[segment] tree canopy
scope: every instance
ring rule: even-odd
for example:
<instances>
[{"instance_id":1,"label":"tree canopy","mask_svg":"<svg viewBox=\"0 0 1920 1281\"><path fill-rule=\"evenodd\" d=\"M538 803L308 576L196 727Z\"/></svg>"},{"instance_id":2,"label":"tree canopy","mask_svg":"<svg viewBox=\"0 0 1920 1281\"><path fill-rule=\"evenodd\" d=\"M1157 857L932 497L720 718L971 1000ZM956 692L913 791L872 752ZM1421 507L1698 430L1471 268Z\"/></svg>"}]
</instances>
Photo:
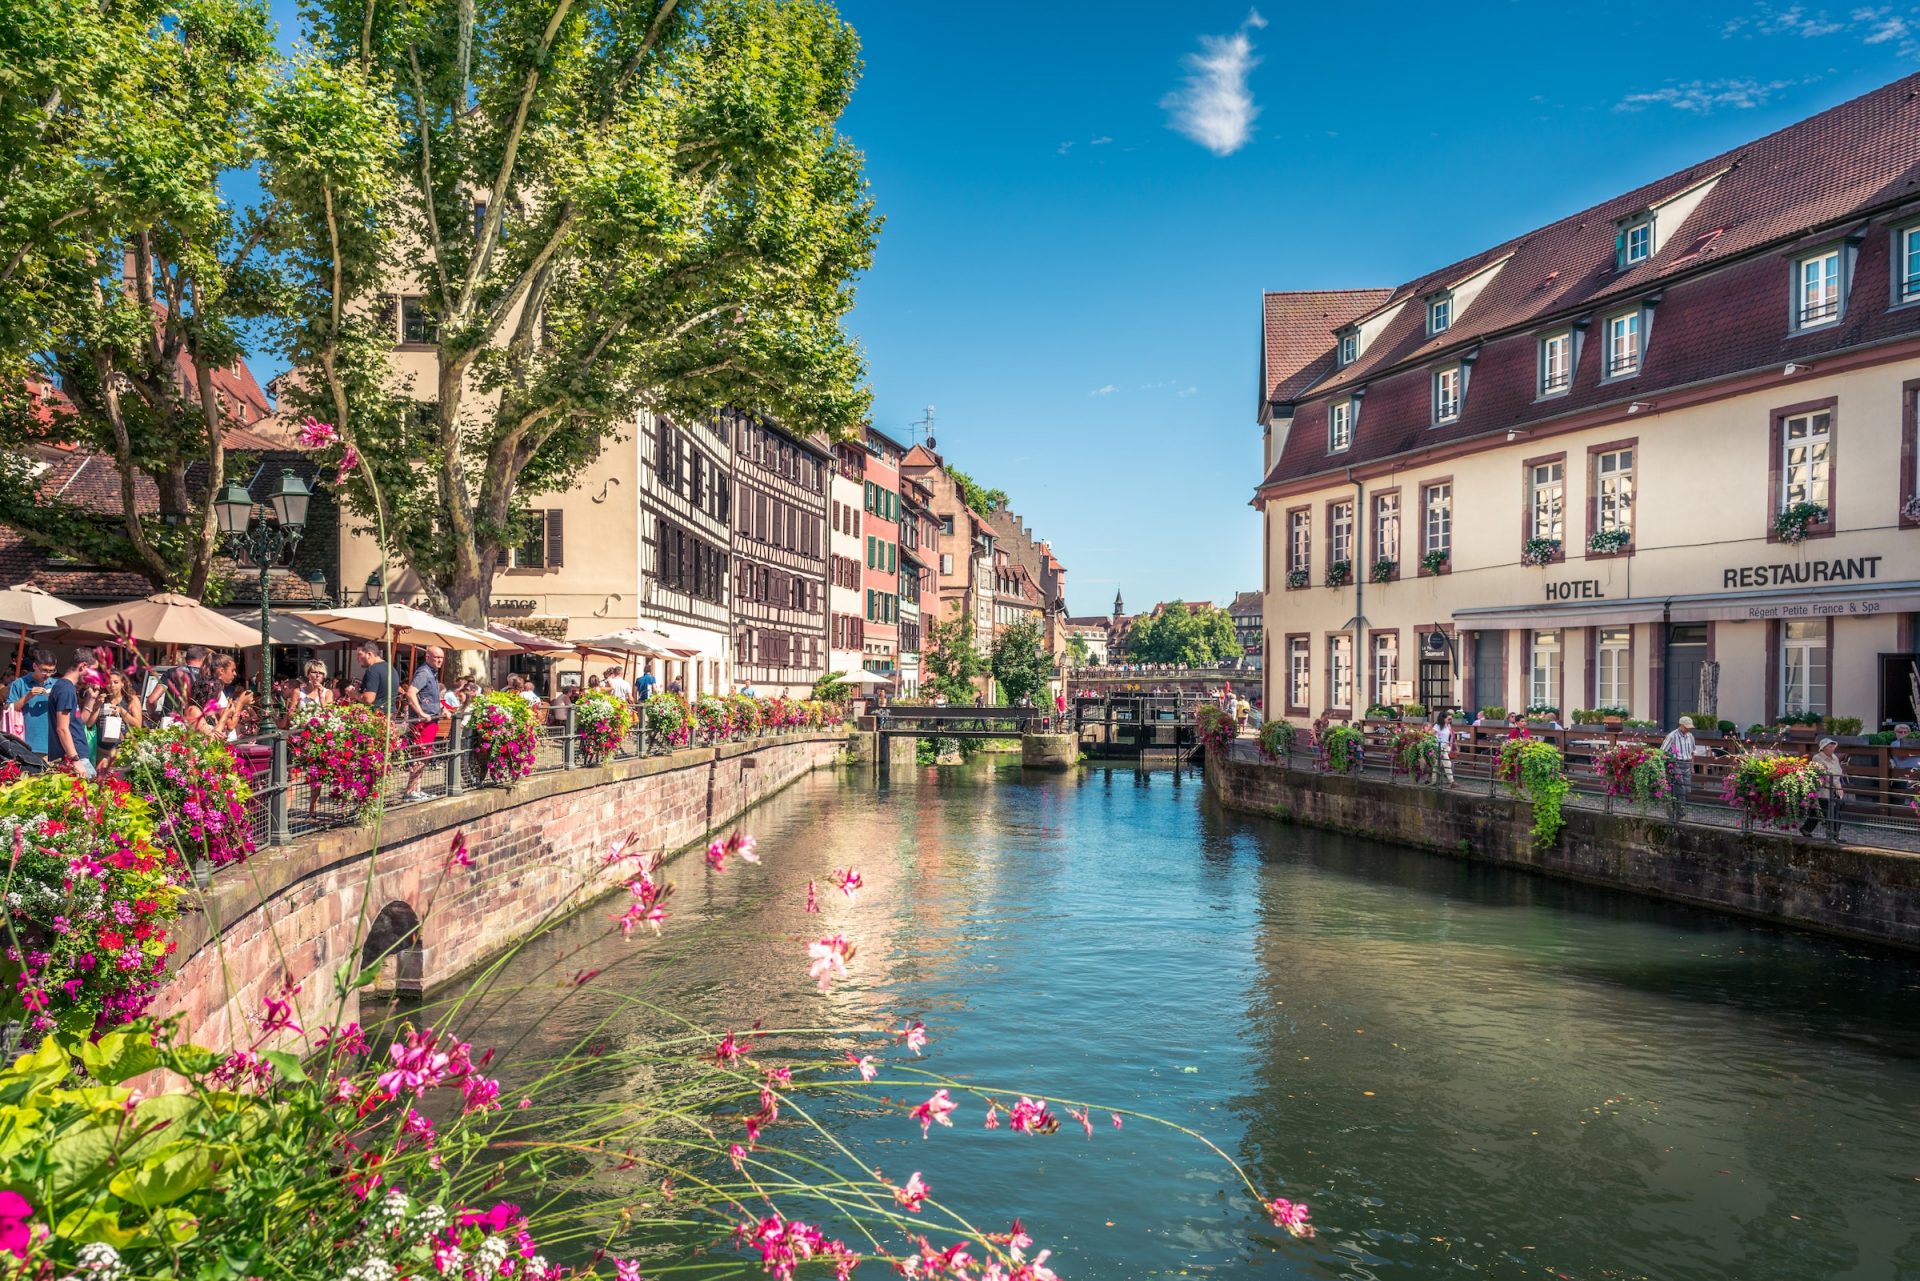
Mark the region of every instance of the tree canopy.
<instances>
[{"instance_id":1,"label":"tree canopy","mask_svg":"<svg viewBox=\"0 0 1920 1281\"><path fill-rule=\"evenodd\" d=\"M951 464L945 464L944 470L960 487L966 506L983 516L1008 507L1009 497L1005 491L997 488L987 489L979 485L970 475Z\"/></svg>"},{"instance_id":2,"label":"tree canopy","mask_svg":"<svg viewBox=\"0 0 1920 1281\"><path fill-rule=\"evenodd\" d=\"M975 643L973 621L963 613L949 620L930 623L924 629L921 662L921 686L923 691L942 695L954 703L971 702L976 692L973 681L987 671L987 662Z\"/></svg>"},{"instance_id":3,"label":"tree canopy","mask_svg":"<svg viewBox=\"0 0 1920 1281\"><path fill-rule=\"evenodd\" d=\"M1041 694L1055 672L1053 658L1043 647L1041 625L1032 619L1021 619L1005 627L994 640L988 663L1002 701L1012 703Z\"/></svg>"},{"instance_id":4,"label":"tree canopy","mask_svg":"<svg viewBox=\"0 0 1920 1281\"><path fill-rule=\"evenodd\" d=\"M1209 604L1195 611L1183 602L1175 602L1159 612L1143 616L1134 621L1126 635L1126 656L1129 661L1203 666L1242 654L1229 613Z\"/></svg>"},{"instance_id":5,"label":"tree canopy","mask_svg":"<svg viewBox=\"0 0 1920 1281\"><path fill-rule=\"evenodd\" d=\"M41 546L85 563L144 574L154 585L200 594L207 590L220 535L210 499L226 479L222 408L214 373L246 357L248 327L275 303L274 276L261 250L272 229L269 215L233 205L222 184L258 158L257 124L277 58L264 6L243 0L37 0L0 6L0 61L6 68L6 92L0 95L0 520ZM118 512L104 512L75 497L45 493L32 445L73 444L109 459L117 477Z\"/></svg>"},{"instance_id":6,"label":"tree canopy","mask_svg":"<svg viewBox=\"0 0 1920 1281\"><path fill-rule=\"evenodd\" d=\"M572 0L417 0L393 5L321 0L311 8L313 48L275 94L264 183L284 211L281 248L293 266L285 341L301 377L292 395L367 459L387 507L359 480L348 496L362 516L381 515L387 550L400 555L460 619L482 620L493 575L526 531L526 495L558 491L646 410L689 420L727 406L768 414L800 430L847 434L866 416L863 356L841 326L879 230L857 152L835 130L859 74L857 39L824 0L633 0L588 6ZM403 338L422 371L409 386L392 376L390 360Z\"/></svg>"}]
</instances>

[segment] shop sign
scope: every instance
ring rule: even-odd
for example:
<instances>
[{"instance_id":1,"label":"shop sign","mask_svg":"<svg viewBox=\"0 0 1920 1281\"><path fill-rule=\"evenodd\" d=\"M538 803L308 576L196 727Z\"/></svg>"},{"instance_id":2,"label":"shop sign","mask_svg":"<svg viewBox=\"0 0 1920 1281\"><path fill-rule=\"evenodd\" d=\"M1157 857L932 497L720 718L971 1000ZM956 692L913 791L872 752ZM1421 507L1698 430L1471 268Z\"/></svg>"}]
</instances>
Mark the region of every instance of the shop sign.
<instances>
[{"instance_id":1,"label":"shop sign","mask_svg":"<svg viewBox=\"0 0 1920 1281\"><path fill-rule=\"evenodd\" d=\"M1881 556L1803 560L1796 562L1723 569L1722 590L1734 590L1817 583L1859 581L1877 579Z\"/></svg>"},{"instance_id":2,"label":"shop sign","mask_svg":"<svg viewBox=\"0 0 1920 1281\"><path fill-rule=\"evenodd\" d=\"M525 611L530 612L537 608L538 603L535 599L527 598L522 599L496 598L491 601L490 608L497 610L516 611Z\"/></svg>"},{"instance_id":3,"label":"shop sign","mask_svg":"<svg viewBox=\"0 0 1920 1281\"><path fill-rule=\"evenodd\" d=\"M1558 602L1578 600L1603 600L1607 598L1598 579L1588 579L1545 583L1545 601Z\"/></svg>"}]
</instances>

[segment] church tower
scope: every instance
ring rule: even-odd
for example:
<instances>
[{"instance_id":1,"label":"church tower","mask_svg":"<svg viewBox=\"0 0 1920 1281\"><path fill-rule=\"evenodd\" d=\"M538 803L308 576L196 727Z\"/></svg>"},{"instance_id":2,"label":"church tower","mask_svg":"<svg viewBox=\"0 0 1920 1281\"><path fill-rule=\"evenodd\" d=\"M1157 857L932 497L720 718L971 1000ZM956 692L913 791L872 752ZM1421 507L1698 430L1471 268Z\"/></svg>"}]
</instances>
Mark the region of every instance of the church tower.
<instances>
[{"instance_id":1,"label":"church tower","mask_svg":"<svg viewBox=\"0 0 1920 1281\"><path fill-rule=\"evenodd\" d=\"M1124 615L1124 606L1120 590L1116 588L1116 596L1113 605L1113 618L1118 619Z\"/></svg>"}]
</instances>

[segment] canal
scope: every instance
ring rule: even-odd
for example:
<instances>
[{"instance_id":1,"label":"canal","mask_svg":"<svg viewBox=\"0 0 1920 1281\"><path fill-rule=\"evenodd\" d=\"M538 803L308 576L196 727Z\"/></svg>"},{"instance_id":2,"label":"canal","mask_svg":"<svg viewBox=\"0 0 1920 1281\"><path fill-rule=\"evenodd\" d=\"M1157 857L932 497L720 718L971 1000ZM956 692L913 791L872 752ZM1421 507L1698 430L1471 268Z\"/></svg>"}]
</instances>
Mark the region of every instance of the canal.
<instances>
[{"instance_id":1,"label":"canal","mask_svg":"<svg viewBox=\"0 0 1920 1281\"><path fill-rule=\"evenodd\" d=\"M846 1108L828 1119L836 1134L898 1181L918 1169L935 1194L989 1227L1020 1215L1065 1281L1176 1276L1871 1281L1920 1275L1920 959L1222 812L1194 775L1106 768L1047 778L978 763L965 769L813 774L748 817L765 862L712 874L694 858L673 865L675 916L662 939L623 942L596 908L514 960L469 1030L476 1045L511 1040L516 1056L559 1053L609 1015L614 995L555 1003L552 958L621 975L622 992L715 1027L928 1023L926 1066L949 1077L1097 1102L1093 1137L1071 1121L1049 1138L983 1132L975 1099L927 1142L902 1110ZM1112 1129L1106 1108L1148 1113L1205 1134L1249 1169L1263 1190L1310 1202L1318 1238L1293 1242L1264 1223L1228 1169L1192 1140L1140 1120ZM859 944L849 979L822 997L806 979L803 943L825 923ZM620 1009L605 1036L644 1038L657 1015ZM846 907L828 877L851 863L865 879L859 903ZM818 882L823 914L804 914L807 880Z\"/></svg>"}]
</instances>

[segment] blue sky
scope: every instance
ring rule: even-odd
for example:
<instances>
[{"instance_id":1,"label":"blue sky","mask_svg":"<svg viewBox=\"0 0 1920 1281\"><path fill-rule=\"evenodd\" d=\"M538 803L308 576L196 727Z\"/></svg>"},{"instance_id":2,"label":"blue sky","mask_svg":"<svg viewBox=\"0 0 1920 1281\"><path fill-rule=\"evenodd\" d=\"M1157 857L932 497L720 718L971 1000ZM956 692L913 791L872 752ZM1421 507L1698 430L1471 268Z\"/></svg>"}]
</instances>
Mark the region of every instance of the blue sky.
<instances>
[{"instance_id":1,"label":"blue sky","mask_svg":"<svg viewBox=\"0 0 1920 1281\"><path fill-rule=\"evenodd\" d=\"M1072 613L1106 613L1118 586L1132 611L1174 598L1218 600L1259 585L1258 521L1246 503L1259 476L1257 345L1261 290L1391 285L1920 69L1920 6L1685 5L1672 3L1303 5L1249 10L1243 3L1033 3L1001 9L901 0L840 0L865 45L866 73L844 127L861 148L886 226L851 323L868 349L876 426L905 439L931 403L942 453L984 483L1001 487L1067 566Z\"/></svg>"}]
</instances>

